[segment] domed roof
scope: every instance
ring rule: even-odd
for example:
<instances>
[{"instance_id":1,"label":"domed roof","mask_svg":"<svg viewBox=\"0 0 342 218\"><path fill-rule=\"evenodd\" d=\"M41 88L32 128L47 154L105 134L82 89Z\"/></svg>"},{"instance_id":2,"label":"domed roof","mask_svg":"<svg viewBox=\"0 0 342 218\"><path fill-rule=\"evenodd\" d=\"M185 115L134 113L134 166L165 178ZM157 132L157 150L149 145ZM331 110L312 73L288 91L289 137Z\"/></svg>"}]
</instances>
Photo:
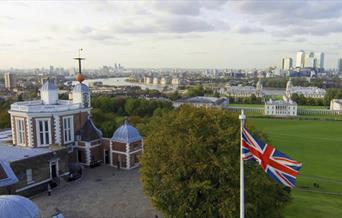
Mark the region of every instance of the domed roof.
<instances>
[{"instance_id":1,"label":"domed roof","mask_svg":"<svg viewBox=\"0 0 342 218\"><path fill-rule=\"evenodd\" d=\"M79 83L75 85L73 89L73 92L90 92L89 87L86 85L82 83Z\"/></svg>"},{"instance_id":2,"label":"domed roof","mask_svg":"<svg viewBox=\"0 0 342 218\"><path fill-rule=\"evenodd\" d=\"M27 198L17 195L0 195L0 211L1 217L14 217L35 218L39 218L40 216L39 208L30 200Z\"/></svg>"},{"instance_id":3,"label":"domed roof","mask_svg":"<svg viewBox=\"0 0 342 218\"><path fill-rule=\"evenodd\" d=\"M57 91L57 88L55 84L48 79L47 80L43 85L40 90L41 91Z\"/></svg>"},{"instance_id":4,"label":"domed roof","mask_svg":"<svg viewBox=\"0 0 342 218\"><path fill-rule=\"evenodd\" d=\"M128 124L127 119L124 124L117 129L114 133L112 139L112 141L124 143L130 143L138 141L142 139L137 129L134 127Z\"/></svg>"}]
</instances>

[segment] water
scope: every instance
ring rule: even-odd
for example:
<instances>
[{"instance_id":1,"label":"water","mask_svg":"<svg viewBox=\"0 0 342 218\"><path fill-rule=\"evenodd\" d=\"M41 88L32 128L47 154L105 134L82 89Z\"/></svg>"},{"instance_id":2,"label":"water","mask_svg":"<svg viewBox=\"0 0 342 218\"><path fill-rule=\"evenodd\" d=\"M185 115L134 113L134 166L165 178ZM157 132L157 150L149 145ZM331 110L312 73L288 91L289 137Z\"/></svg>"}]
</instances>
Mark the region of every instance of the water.
<instances>
[{"instance_id":1,"label":"water","mask_svg":"<svg viewBox=\"0 0 342 218\"><path fill-rule=\"evenodd\" d=\"M161 91L163 90L165 86L161 85L156 85L150 84L152 85L146 85L142 83L133 82L127 81L128 77L113 77L115 78L96 79L92 79L86 80L83 82L87 85L92 82L101 82L104 84L102 85L117 86L138 86L142 88L143 89L153 89ZM176 86L170 85L169 85L167 86L175 90Z\"/></svg>"},{"instance_id":2,"label":"water","mask_svg":"<svg viewBox=\"0 0 342 218\"><path fill-rule=\"evenodd\" d=\"M277 88L263 88L263 93L264 91L265 95L276 96L280 96L284 95L285 91L285 89Z\"/></svg>"},{"instance_id":3,"label":"water","mask_svg":"<svg viewBox=\"0 0 342 218\"><path fill-rule=\"evenodd\" d=\"M146 84L133 82L127 81L128 77L113 77L115 78L96 79L92 79L86 80L83 82L87 85L92 82L102 82L104 86L105 85L114 86L138 86L142 88L143 89L155 89L161 91L164 89L164 85L155 85L151 84L147 85ZM275 96L281 96L285 93L285 89L277 88L264 88L263 90L266 95ZM174 89L172 90L176 90L177 86L171 85L169 83L168 87Z\"/></svg>"}]
</instances>

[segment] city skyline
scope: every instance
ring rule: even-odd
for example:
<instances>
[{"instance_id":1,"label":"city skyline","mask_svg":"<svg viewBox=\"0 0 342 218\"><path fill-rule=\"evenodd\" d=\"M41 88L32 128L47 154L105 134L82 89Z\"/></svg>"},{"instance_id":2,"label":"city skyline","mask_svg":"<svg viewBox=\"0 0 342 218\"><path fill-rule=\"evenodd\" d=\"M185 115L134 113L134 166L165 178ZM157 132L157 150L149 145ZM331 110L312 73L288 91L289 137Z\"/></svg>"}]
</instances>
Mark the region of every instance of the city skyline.
<instances>
[{"instance_id":1,"label":"city skyline","mask_svg":"<svg viewBox=\"0 0 342 218\"><path fill-rule=\"evenodd\" d=\"M0 33L3 37L0 43L0 70L12 67L25 68L48 67L49 65L60 66L67 68L76 66L71 57L77 56L77 48L84 48L83 55L88 59L84 68L92 68L119 63L128 68L140 67L157 68L161 67L182 68L266 68L270 66L280 66L282 57L291 57L295 59L296 52L300 50L320 51L325 53L325 68L336 68L338 59L342 56L342 43L341 2L329 1L322 6L319 1L297 1L285 2L265 1L261 2L251 1L237 2L215 1L179 1L175 2L145 1L120 2L116 1L93 1L80 2L74 1L67 4L60 2L0 2Z\"/></svg>"}]
</instances>

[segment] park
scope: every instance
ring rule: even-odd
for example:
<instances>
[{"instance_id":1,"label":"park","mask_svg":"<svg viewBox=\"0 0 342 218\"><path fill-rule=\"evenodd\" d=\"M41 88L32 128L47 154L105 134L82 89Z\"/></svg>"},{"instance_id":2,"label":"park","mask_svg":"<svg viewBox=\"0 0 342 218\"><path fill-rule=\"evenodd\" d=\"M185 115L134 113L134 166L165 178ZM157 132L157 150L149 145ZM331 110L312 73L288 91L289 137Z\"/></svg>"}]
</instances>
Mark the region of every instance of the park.
<instances>
[{"instance_id":1,"label":"park","mask_svg":"<svg viewBox=\"0 0 342 218\"><path fill-rule=\"evenodd\" d=\"M300 173L297 179L297 187L291 193L291 201L284 209L283 213L286 218L294 217L298 218L313 217L339 217L342 213L342 186L341 161L342 143L342 121L304 120L265 119L250 118L249 121L247 116L247 122L253 125L260 131L265 132L268 138L267 143L271 144L294 159L304 163Z\"/></svg>"}]
</instances>

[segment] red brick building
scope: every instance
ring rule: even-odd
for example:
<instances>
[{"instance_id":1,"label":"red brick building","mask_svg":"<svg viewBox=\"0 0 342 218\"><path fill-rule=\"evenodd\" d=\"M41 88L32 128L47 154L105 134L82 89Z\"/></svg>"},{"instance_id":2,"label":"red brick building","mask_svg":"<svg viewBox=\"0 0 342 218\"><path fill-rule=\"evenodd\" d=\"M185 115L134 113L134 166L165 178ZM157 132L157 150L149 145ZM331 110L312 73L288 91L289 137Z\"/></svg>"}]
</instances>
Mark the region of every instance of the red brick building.
<instances>
[{"instance_id":1,"label":"red brick building","mask_svg":"<svg viewBox=\"0 0 342 218\"><path fill-rule=\"evenodd\" d=\"M116 130L111 139L106 139L102 137L102 133L94 124L90 116L91 108L91 99L90 91L87 85L83 84L84 77L80 74L76 77L78 82L74 87L72 93L72 100L58 100L58 90L54 83L49 80L47 80L40 89L41 100L17 102L11 105L9 112L11 119L12 141L13 146L3 145L0 144L0 158L6 157L4 160L8 162L13 170L19 181L13 187L13 192L25 195L29 195L47 189L49 183L54 182L58 183L60 179L69 175L69 163L79 163L85 166L93 166L102 163L115 167L126 169L136 168L139 164L139 157L143 151L143 140L137 129L130 125L126 122ZM0 187L0 196L8 191Z\"/></svg>"}]
</instances>

